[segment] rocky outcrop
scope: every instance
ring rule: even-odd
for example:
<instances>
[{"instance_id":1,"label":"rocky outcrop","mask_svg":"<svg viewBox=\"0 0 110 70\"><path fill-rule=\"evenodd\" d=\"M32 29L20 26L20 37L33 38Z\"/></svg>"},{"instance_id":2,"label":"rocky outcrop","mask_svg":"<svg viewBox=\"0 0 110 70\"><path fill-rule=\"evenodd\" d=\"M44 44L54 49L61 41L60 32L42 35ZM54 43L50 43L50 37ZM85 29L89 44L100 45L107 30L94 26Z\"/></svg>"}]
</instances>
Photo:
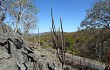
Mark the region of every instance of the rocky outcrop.
<instances>
[{"instance_id":1,"label":"rocky outcrop","mask_svg":"<svg viewBox=\"0 0 110 70\"><path fill-rule=\"evenodd\" d=\"M52 61L48 61L45 56L46 55L43 55L36 53L37 52L33 49L29 47L30 45L29 43L25 41L22 37L17 34L16 33L16 36L14 32L9 32L11 33L8 33L0 35L0 70L56 70L56 69L58 70L55 65Z\"/></svg>"},{"instance_id":2,"label":"rocky outcrop","mask_svg":"<svg viewBox=\"0 0 110 70\"><path fill-rule=\"evenodd\" d=\"M0 70L60 70L61 66L59 66L52 60L47 59L47 55L37 52L38 51L29 47L30 45L31 44L24 39L23 38L23 37L18 34L13 32L11 28L10 29L6 29L5 32L3 28L1 28L3 25L5 29L6 27L6 25L4 24L0 24L0 66ZM8 31L9 30L11 31Z\"/></svg>"},{"instance_id":3,"label":"rocky outcrop","mask_svg":"<svg viewBox=\"0 0 110 70\"><path fill-rule=\"evenodd\" d=\"M30 63L33 61L34 63L35 59L31 59L34 57L30 56L30 53L33 53L34 54L32 50L29 48L29 44L25 42L25 40L17 34L13 32L8 32L10 33L4 33L0 34L0 70L26 70L27 66L26 65L27 62L31 62Z\"/></svg>"}]
</instances>

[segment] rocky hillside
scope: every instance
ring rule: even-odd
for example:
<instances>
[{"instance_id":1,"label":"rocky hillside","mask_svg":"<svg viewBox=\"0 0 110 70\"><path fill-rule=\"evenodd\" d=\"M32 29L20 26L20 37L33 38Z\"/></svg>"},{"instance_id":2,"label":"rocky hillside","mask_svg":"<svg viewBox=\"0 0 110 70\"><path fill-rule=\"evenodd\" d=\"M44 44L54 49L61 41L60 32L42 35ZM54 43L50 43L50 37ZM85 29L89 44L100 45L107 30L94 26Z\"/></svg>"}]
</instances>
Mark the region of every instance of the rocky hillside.
<instances>
[{"instance_id":1,"label":"rocky hillside","mask_svg":"<svg viewBox=\"0 0 110 70\"><path fill-rule=\"evenodd\" d=\"M61 64L56 57L55 52L53 52L53 53L48 50L40 48L38 49L33 49L29 47L31 46L29 42L25 40L22 36L17 33L13 32L12 29L3 23L0 23L0 70L61 70ZM65 65L65 69L67 70L67 68ZM72 69L68 68L70 69L68 70L74 70Z\"/></svg>"},{"instance_id":2,"label":"rocky hillside","mask_svg":"<svg viewBox=\"0 0 110 70\"><path fill-rule=\"evenodd\" d=\"M7 25L6 25L2 23L0 25L0 70L61 70L58 68L62 68L57 66L56 65L52 60L48 60L48 62L45 55L41 54L34 50L35 49L30 48L30 45L28 41L27 43L27 41L23 39L23 37L18 34L13 32L11 28L7 27Z\"/></svg>"}]
</instances>

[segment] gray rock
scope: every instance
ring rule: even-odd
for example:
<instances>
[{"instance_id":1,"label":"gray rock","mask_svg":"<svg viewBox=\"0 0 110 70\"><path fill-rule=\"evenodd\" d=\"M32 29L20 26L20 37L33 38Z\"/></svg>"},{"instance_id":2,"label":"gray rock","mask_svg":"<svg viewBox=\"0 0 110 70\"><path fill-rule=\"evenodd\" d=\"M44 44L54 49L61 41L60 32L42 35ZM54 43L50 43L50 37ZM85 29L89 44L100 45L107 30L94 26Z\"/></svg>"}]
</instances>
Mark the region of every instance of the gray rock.
<instances>
[{"instance_id":1,"label":"gray rock","mask_svg":"<svg viewBox=\"0 0 110 70\"><path fill-rule=\"evenodd\" d=\"M10 58L11 56L7 53L1 49L0 50L0 60L6 58ZM1 46L0 45L0 47L1 47Z\"/></svg>"},{"instance_id":2,"label":"gray rock","mask_svg":"<svg viewBox=\"0 0 110 70\"><path fill-rule=\"evenodd\" d=\"M43 65L42 60L37 60L39 61L36 61L34 68L34 70L45 70L43 69L47 70Z\"/></svg>"},{"instance_id":3,"label":"gray rock","mask_svg":"<svg viewBox=\"0 0 110 70\"><path fill-rule=\"evenodd\" d=\"M55 70L55 64L52 62L47 62L47 68L50 70Z\"/></svg>"},{"instance_id":4,"label":"gray rock","mask_svg":"<svg viewBox=\"0 0 110 70\"><path fill-rule=\"evenodd\" d=\"M0 70L18 70L18 68L15 62L14 58L5 59L5 58L1 60L0 61Z\"/></svg>"},{"instance_id":5,"label":"gray rock","mask_svg":"<svg viewBox=\"0 0 110 70\"><path fill-rule=\"evenodd\" d=\"M28 70L33 70L34 68L34 63L32 62L28 62L24 64L28 67L26 67L27 69Z\"/></svg>"}]
</instances>

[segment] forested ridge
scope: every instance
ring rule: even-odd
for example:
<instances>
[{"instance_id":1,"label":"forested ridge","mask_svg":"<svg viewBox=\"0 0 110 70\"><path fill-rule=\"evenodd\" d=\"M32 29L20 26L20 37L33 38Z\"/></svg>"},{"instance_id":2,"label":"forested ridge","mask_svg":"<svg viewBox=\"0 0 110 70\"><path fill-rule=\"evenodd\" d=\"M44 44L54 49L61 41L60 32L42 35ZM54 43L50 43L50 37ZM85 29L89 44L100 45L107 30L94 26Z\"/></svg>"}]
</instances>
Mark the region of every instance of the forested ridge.
<instances>
[{"instance_id":1,"label":"forested ridge","mask_svg":"<svg viewBox=\"0 0 110 70\"><path fill-rule=\"evenodd\" d=\"M101 39L100 37L99 39L97 35L100 35L97 33L101 30L104 30L100 28L101 29L95 29L91 31L92 30L86 30L74 32L64 32L65 42L66 47L66 51L71 54L73 53L74 55L78 55L84 57L89 58L91 59L100 61L98 56L96 50L98 48L95 48L94 44L98 38L101 42L100 38ZM45 47L45 46L50 47L52 47L52 43L51 32L49 32L45 33L43 35L43 32L40 36L41 42L40 40L41 45ZM108 44L106 43L107 41L105 40L110 38L109 36L110 34L110 30L108 29L107 29L103 31L105 32L103 33L101 33L101 34L105 41L105 44ZM34 36L30 36L29 40L32 40L30 41L37 39L38 39L38 35ZM105 59L105 55L103 54L101 56L102 60L101 61L104 62L106 62L104 61L108 59ZM104 52L102 50L101 53L105 53ZM103 48L101 49L103 50ZM106 52L108 51L104 51Z\"/></svg>"}]
</instances>

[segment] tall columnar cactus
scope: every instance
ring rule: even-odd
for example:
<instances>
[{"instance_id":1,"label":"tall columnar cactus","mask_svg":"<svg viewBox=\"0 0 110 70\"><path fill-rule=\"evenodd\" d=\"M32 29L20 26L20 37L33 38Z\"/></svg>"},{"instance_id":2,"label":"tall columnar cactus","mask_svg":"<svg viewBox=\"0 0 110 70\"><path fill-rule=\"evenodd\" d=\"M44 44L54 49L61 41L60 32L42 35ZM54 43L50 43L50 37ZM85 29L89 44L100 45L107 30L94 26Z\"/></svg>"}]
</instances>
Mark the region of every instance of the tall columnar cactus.
<instances>
[{"instance_id":1,"label":"tall columnar cactus","mask_svg":"<svg viewBox=\"0 0 110 70\"><path fill-rule=\"evenodd\" d=\"M52 24L51 34L53 42L53 45L57 52L57 56L62 64L62 70L64 70L65 58L65 48L64 35L62 23L61 16L60 19L60 27L58 31L56 30L53 17L52 10L51 8L51 12ZM61 32L60 30L61 28Z\"/></svg>"}]
</instances>

